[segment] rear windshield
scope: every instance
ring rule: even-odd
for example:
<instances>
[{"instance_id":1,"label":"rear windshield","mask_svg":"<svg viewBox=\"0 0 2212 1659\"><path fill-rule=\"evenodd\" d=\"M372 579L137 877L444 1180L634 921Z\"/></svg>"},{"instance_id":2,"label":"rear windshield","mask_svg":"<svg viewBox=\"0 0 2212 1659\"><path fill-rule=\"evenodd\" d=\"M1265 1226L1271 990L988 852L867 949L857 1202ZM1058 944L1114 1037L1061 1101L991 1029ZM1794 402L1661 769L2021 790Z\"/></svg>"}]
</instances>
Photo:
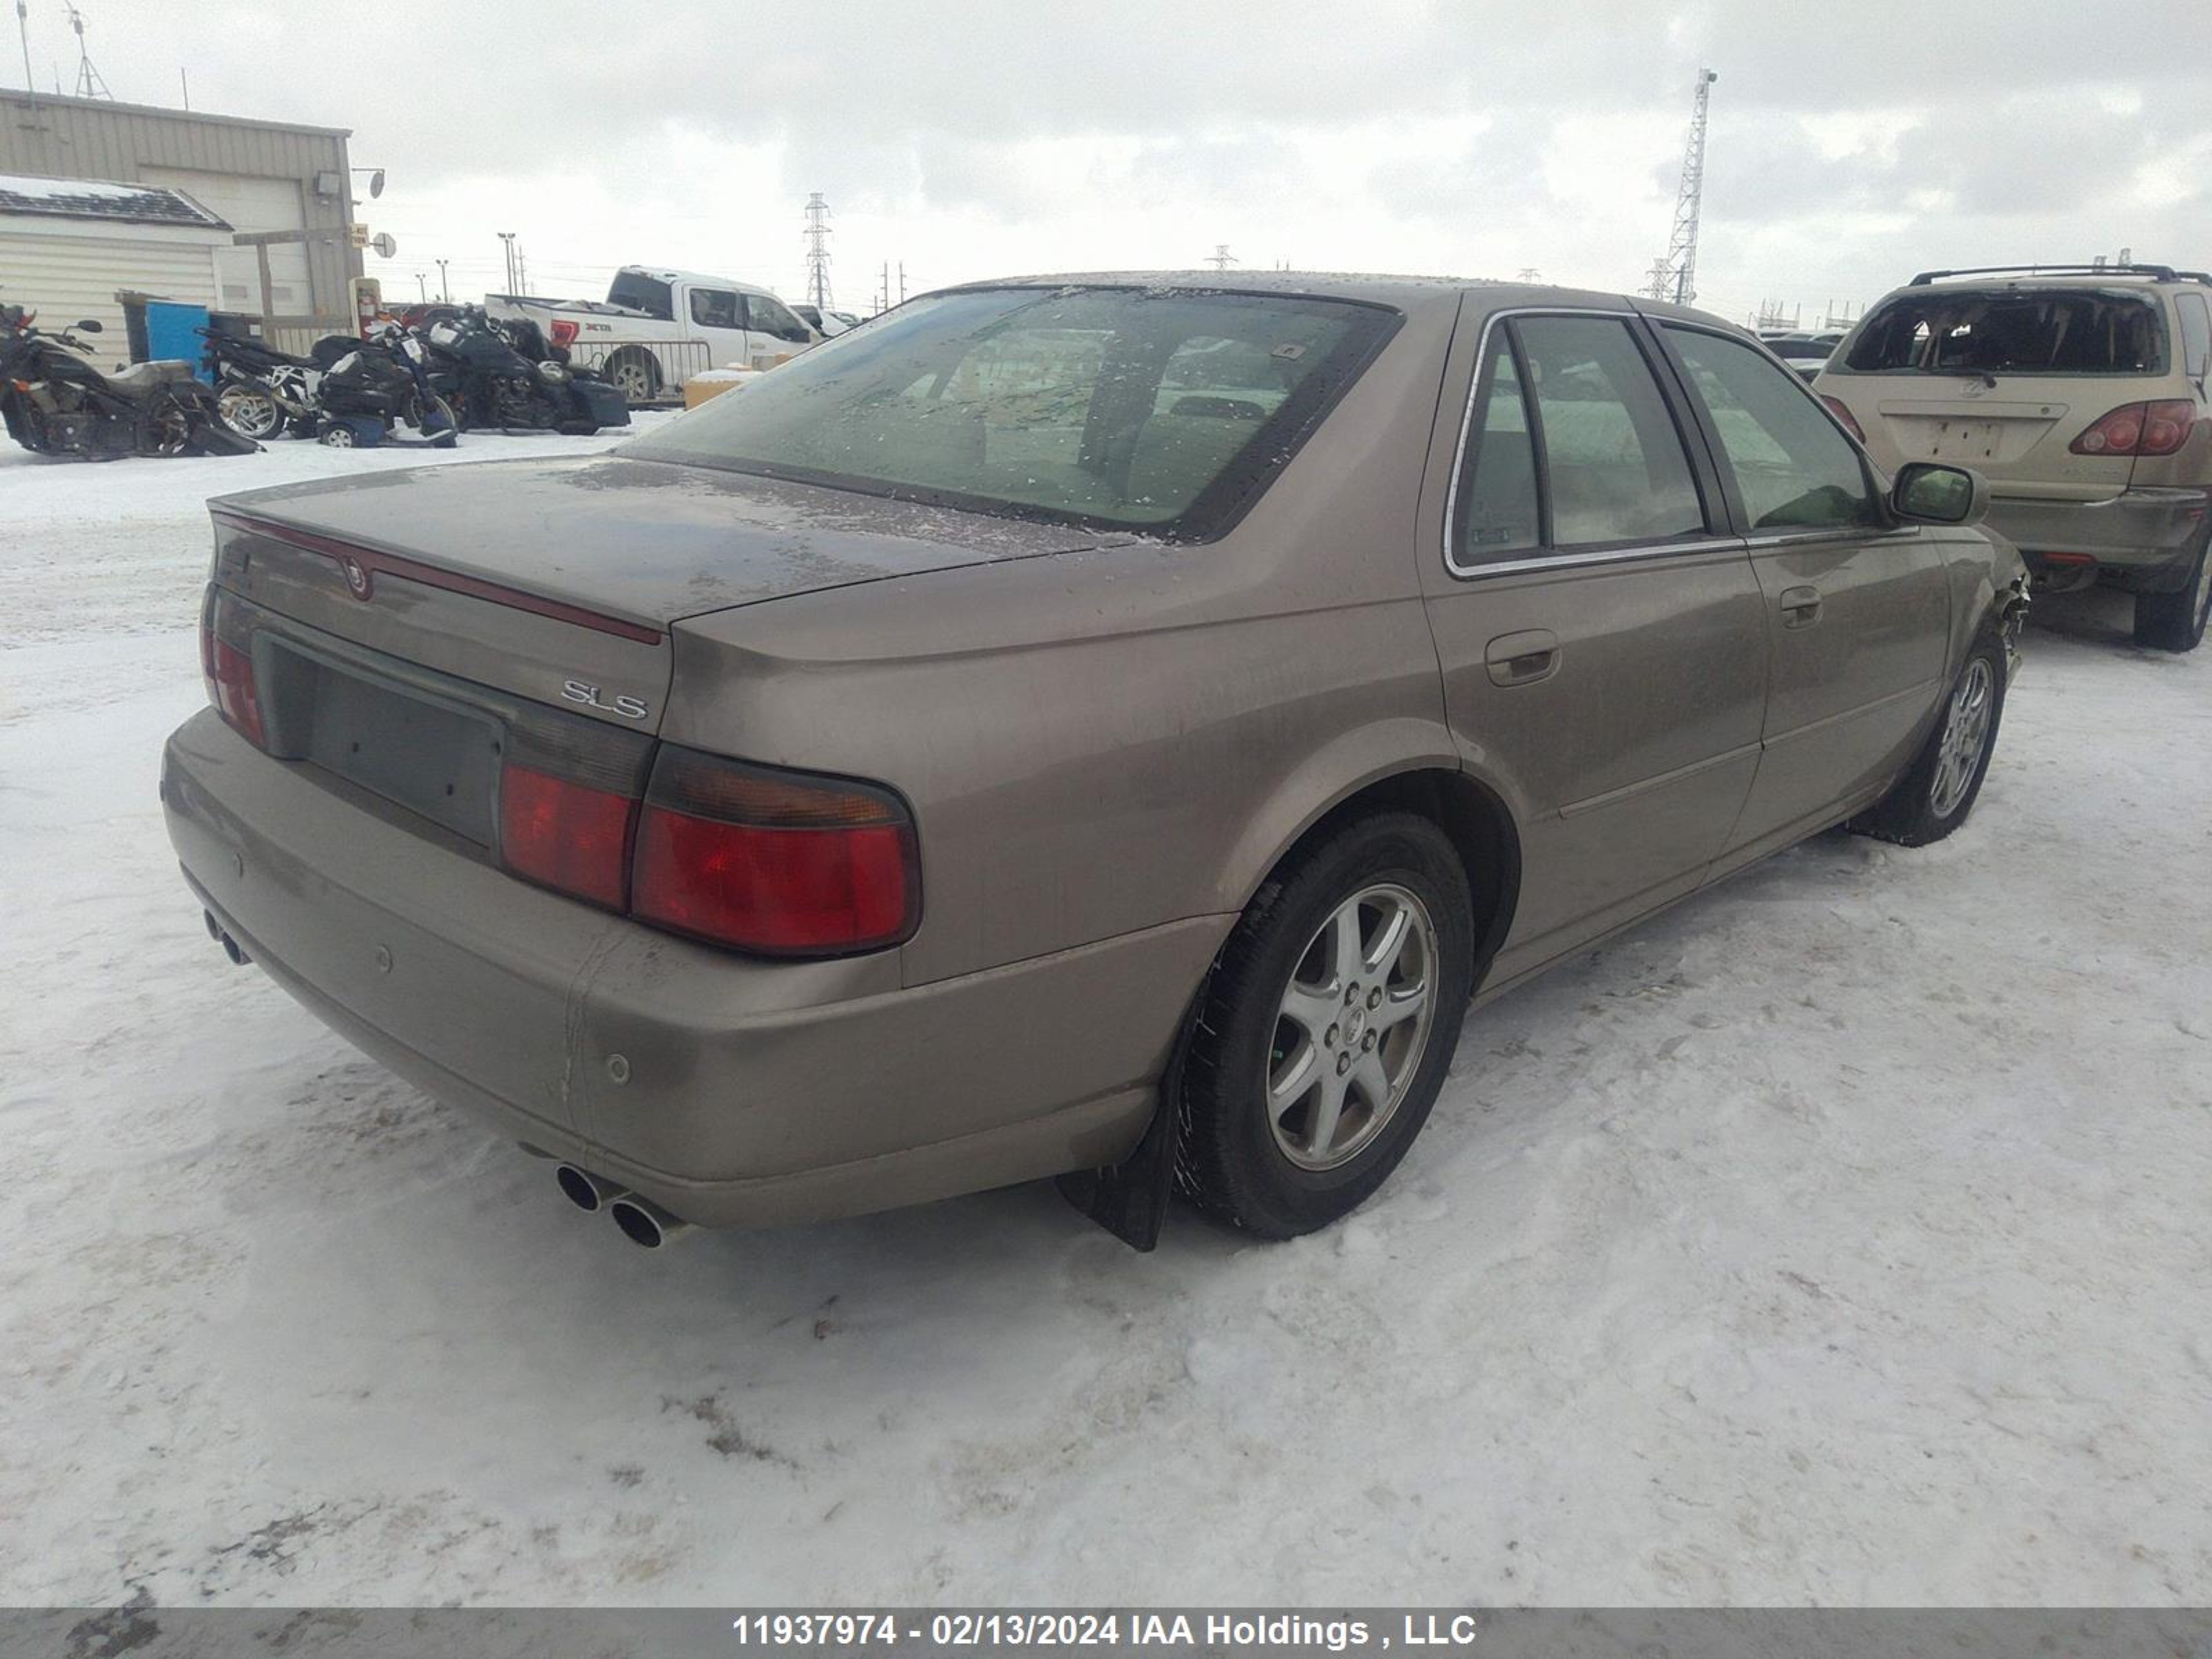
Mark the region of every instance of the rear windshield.
<instances>
[{"instance_id":1,"label":"rear windshield","mask_svg":"<svg viewBox=\"0 0 2212 1659\"><path fill-rule=\"evenodd\" d=\"M1397 325L1398 313L1352 302L1300 297L1086 287L964 290L915 301L621 448L625 454L777 477L982 511L1201 539L1219 532L1252 499Z\"/></svg>"},{"instance_id":2,"label":"rear windshield","mask_svg":"<svg viewBox=\"0 0 2212 1659\"><path fill-rule=\"evenodd\" d=\"M610 288L607 303L635 310L659 319L673 320L673 301L671 284L638 273L622 271L614 277Z\"/></svg>"},{"instance_id":3,"label":"rear windshield","mask_svg":"<svg viewBox=\"0 0 2212 1659\"><path fill-rule=\"evenodd\" d=\"M2068 375L2142 375L2165 372L2166 331L2160 310L2152 296L2131 290L1996 289L1986 290L1942 289L1903 295L1885 303L1869 319L1840 362L1831 362L1831 372Z\"/></svg>"}]
</instances>

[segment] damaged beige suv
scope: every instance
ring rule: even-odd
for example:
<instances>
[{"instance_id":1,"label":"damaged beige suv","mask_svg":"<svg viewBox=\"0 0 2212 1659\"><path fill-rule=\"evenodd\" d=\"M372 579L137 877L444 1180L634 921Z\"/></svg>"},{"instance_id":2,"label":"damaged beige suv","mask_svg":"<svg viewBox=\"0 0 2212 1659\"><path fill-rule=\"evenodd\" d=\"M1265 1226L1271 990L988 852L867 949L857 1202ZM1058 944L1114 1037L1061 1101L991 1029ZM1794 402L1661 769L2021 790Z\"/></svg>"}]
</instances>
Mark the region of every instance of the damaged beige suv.
<instances>
[{"instance_id":1,"label":"damaged beige suv","mask_svg":"<svg viewBox=\"0 0 2212 1659\"><path fill-rule=\"evenodd\" d=\"M2136 642L2174 653L2192 650L2204 639L2212 602L2212 274L2142 264L1926 271L1875 307L1829 359L1814 387L1863 439L1877 464L1893 470L1915 461L1942 461L1974 467L1990 480L1990 525L2021 547L2040 586L2058 592L2101 582L2133 593Z\"/></svg>"},{"instance_id":2,"label":"damaged beige suv","mask_svg":"<svg viewBox=\"0 0 2212 1659\"><path fill-rule=\"evenodd\" d=\"M695 1224L768 1223L853 1212L1051 1176L1121 1236L1149 1245L1174 1177L1213 1213L1267 1237L1318 1228L1364 1200L1406 1154L1439 1093L1469 1006L1777 849L1848 819L1909 845L1948 835L1972 809L1996 737L2026 579L2014 550L1977 529L1981 481L1945 463L1881 477L1797 378L1741 331L1694 313L1610 295L1449 283L1210 275L1034 280L962 288L918 300L607 454L357 475L219 500L202 636L212 705L169 739L161 792L183 872L216 938L392 1070L559 1161L562 1189L649 1245Z\"/></svg>"}]
</instances>

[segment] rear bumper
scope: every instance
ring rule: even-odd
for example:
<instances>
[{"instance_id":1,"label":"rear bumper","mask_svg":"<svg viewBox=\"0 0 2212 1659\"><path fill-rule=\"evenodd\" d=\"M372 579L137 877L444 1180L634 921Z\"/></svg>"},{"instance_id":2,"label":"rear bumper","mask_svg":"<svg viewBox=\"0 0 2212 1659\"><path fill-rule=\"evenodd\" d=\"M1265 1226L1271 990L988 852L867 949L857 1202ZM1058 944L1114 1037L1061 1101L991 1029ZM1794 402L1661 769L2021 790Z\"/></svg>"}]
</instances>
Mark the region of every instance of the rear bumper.
<instances>
[{"instance_id":1,"label":"rear bumper","mask_svg":"<svg viewBox=\"0 0 2212 1659\"><path fill-rule=\"evenodd\" d=\"M682 941L512 879L459 848L444 847L336 790L306 768L263 756L208 710L178 729L165 750L162 792L171 837L195 896L279 985L349 1040L434 1097L480 1116L506 1134L626 1184L684 1218L710 1225L797 1221L890 1207L1115 1162L1141 1135L1180 1017L1232 918L1198 918L962 978L904 988L895 953L822 963L764 963Z\"/></svg>"},{"instance_id":2,"label":"rear bumper","mask_svg":"<svg viewBox=\"0 0 2212 1659\"><path fill-rule=\"evenodd\" d=\"M2016 544L2039 578L2103 576L2149 591L2165 591L2185 584L2212 515L2212 492L2201 489L2147 489L2128 490L2102 501L2075 502L1995 495L1986 523Z\"/></svg>"}]
</instances>

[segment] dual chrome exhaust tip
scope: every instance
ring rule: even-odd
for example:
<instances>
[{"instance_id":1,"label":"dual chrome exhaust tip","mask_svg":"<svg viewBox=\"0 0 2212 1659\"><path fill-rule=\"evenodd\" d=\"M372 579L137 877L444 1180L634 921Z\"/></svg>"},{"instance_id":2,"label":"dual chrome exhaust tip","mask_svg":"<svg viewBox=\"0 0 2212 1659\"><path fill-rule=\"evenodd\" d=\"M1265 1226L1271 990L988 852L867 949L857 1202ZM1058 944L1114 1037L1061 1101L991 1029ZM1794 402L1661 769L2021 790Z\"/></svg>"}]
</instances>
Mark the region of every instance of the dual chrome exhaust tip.
<instances>
[{"instance_id":1,"label":"dual chrome exhaust tip","mask_svg":"<svg viewBox=\"0 0 2212 1659\"><path fill-rule=\"evenodd\" d=\"M607 1212L624 1236L644 1249L661 1249L692 1231L692 1226L644 1198L612 1182L565 1161L557 1166L554 1176L562 1193L576 1207L587 1213Z\"/></svg>"},{"instance_id":2,"label":"dual chrome exhaust tip","mask_svg":"<svg viewBox=\"0 0 2212 1659\"><path fill-rule=\"evenodd\" d=\"M204 922L210 938L219 944L232 963L238 966L248 965L252 959L217 921L211 910L204 910Z\"/></svg>"}]
</instances>

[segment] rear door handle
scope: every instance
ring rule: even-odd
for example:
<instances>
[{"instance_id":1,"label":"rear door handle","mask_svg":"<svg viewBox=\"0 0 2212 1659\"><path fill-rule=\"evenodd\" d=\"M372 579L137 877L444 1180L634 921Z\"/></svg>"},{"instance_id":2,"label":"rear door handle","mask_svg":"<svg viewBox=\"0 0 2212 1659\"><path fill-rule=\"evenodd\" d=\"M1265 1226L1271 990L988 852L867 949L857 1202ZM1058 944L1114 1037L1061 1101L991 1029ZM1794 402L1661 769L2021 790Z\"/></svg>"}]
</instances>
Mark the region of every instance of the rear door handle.
<instances>
[{"instance_id":1,"label":"rear door handle","mask_svg":"<svg viewBox=\"0 0 2212 1659\"><path fill-rule=\"evenodd\" d=\"M1489 677L1495 684L1504 687L1530 684L1546 679L1558 670L1561 655L1556 635L1549 630L1535 629L1514 633L1493 638L1486 647L1485 660Z\"/></svg>"},{"instance_id":2,"label":"rear door handle","mask_svg":"<svg viewBox=\"0 0 2212 1659\"><path fill-rule=\"evenodd\" d=\"M1784 627L1793 629L1810 626L1818 621L1822 606L1822 597L1816 588L1807 585L1785 589L1780 595L1779 603Z\"/></svg>"}]
</instances>

